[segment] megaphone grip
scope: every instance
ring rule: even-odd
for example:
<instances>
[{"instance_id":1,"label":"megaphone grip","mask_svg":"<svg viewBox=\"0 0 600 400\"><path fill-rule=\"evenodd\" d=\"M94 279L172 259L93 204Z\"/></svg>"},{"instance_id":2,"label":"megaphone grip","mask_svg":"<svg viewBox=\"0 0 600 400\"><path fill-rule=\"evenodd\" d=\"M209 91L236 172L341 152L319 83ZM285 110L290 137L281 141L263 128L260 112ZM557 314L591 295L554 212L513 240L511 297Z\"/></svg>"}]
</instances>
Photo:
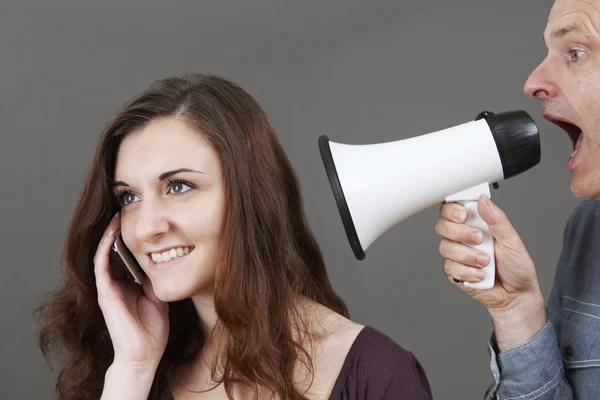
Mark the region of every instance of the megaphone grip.
<instances>
[{"instance_id":1,"label":"megaphone grip","mask_svg":"<svg viewBox=\"0 0 600 400\"><path fill-rule=\"evenodd\" d=\"M482 269L486 273L486 277L482 281L475 283L464 282L464 286L475 289L490 289L494 286L495 280L495 262L494 239L490 231L488 226L478 213L478 201L459 201L458 203L464 206L469 214L465 224L476 228L483 232L483 240L481 244L477 245L470 245L468 246L488 254L490 261L488 265Z\"/></svg>"}]
</instances>

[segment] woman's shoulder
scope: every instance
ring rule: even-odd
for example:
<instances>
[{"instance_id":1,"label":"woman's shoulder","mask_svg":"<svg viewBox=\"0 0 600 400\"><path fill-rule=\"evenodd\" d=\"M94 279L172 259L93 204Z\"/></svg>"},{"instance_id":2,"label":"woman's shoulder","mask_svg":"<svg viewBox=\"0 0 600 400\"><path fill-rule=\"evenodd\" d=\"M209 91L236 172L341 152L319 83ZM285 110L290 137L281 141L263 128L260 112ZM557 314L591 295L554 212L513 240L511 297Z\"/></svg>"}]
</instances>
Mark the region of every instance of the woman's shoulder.
<instances>
[{"instance_id":1,"label":"woman's shoulder","mask_svg":"<svg viewBox=\"0 0 600 400\"><path fill-rule=\"evenodd\" d=\"M429 383L423 368L414 354L400 345L384 333L367 324L362 328L356 337L348 354L333 392L341 394L349 390L367 391L371 394L365 398L384 399L401 399L405 398L418 399L428 399L432 397Z\"/></svg>"},{"instance_id":2,"label":"woman's shoulder","mask_svg":"<svg viewBox=\"0 0 600 400\"><path fill-rule=\"evenodd\" d=\"M371 326L361 324L332 311L325 307L317 305L316 312L319 316L319 323L325 327L323 346L329 349L337 348L345 349L344 353L347 353L346 360L353 359L357 362L368 364L374 363L373 367L394 369L403 364L409 364L415 360L413 353L402 347L387 335Z\"/></svg>"},{"instance_id":3,"label":"woman's shoulder","mask_svg":"<svg viewBox=\"0 0 600 400\"><path fill-rule=\"evenodd\" d=\"M410 367L417 360L412 352L403 347L384 333L367 324L361 329L354 342L351 351L357 363L365 366L369 369L377 369L381 370L388 369L393 371L397 371L399 367Z\"/></svg>"}]
</instances>

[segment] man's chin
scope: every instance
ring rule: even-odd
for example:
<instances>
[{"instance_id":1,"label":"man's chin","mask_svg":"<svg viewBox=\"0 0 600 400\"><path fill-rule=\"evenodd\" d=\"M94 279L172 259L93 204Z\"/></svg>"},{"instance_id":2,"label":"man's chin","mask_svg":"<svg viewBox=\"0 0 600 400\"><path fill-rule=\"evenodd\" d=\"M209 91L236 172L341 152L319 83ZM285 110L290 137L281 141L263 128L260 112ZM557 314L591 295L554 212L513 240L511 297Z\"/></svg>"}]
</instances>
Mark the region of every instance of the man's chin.
<instances>
[{"instance_id":1,"label":"man's chin","mask_svg":"<svg viewBox=\"0 0 600 400\"><path fill-rule=\"evenodd\" d=\"M593 199L600 200L600 177L593 179L595 177L583 176L580 172L579 174L574 174L571 180L570 187L571 191L575 197L582 199Z\"/></svg>"}]
</instances>

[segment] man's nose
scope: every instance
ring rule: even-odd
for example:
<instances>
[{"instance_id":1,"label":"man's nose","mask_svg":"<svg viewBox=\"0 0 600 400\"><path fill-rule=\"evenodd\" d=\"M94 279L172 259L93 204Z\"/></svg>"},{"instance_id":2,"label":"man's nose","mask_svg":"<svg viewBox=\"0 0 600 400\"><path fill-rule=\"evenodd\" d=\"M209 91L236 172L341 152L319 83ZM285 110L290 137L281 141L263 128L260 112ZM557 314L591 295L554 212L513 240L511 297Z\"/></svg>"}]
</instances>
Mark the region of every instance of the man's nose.
<instances>
[{"instance_id":1,"label":"man's nose","mask_svg":"<svg viewBox=\"0 0 600 400\"><path fill-rule=\"evenodd\" d=\"M145 199L140 206L136 226L136 238L141 241L151 241L168 231L169 226L164 207L159 200L149 199Z\"/></svg>"},{"instance_id":2,"label":"man's nose","mask_svg":"<svg viewBox=\"0 0 600 400\"><path fill-rule=\"evenodd\" d=\"M525 94L530 97L537 100L545 100L551 98L556 97L558 93L558 87L552 69L547 60L545 60L531 73L525 84L524 89Z\"/></svg>"}]
</instances>

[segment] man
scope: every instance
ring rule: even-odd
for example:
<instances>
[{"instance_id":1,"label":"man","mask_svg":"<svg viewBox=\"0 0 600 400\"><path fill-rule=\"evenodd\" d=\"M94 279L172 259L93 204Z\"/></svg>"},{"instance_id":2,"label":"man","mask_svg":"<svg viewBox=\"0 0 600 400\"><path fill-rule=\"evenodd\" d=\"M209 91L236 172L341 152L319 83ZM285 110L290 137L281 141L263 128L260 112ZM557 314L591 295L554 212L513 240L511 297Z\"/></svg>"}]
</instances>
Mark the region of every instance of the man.
<instances>
[{"instance_id":1,"label":"man","mask_svg":"<svg viewBox=\"0 0 600 400\"><path fill-rule=\"evenodd\" d=\"M434 230L443 237L439 250L444 259L444 271L455 285L484 305L492 318L494 329L489 348L494 383L487 392L486 399L600 399L600 203L592 199L600 199L600 0L557 0L551 10L544 36L548 52L546 59L534 70L525 85L526 95L543 102L544 117L562 127L570 135L573 145L573 153L566 166L572 174L571 189L576 196L584 199L571 216L565 229L562 249L551 294L546 308L539 286L534 264L523 243L503 212L484 196L479 201L479 212L488 225L496 241L496 283L492 290L473 290L464 286L461 281L476 282L478 270L488 264L487 256L467 246L481 242L480 231L463 224L466 218L465 209L455 203L442 204L441 216Z\"/></svg>"}]
</instances>

